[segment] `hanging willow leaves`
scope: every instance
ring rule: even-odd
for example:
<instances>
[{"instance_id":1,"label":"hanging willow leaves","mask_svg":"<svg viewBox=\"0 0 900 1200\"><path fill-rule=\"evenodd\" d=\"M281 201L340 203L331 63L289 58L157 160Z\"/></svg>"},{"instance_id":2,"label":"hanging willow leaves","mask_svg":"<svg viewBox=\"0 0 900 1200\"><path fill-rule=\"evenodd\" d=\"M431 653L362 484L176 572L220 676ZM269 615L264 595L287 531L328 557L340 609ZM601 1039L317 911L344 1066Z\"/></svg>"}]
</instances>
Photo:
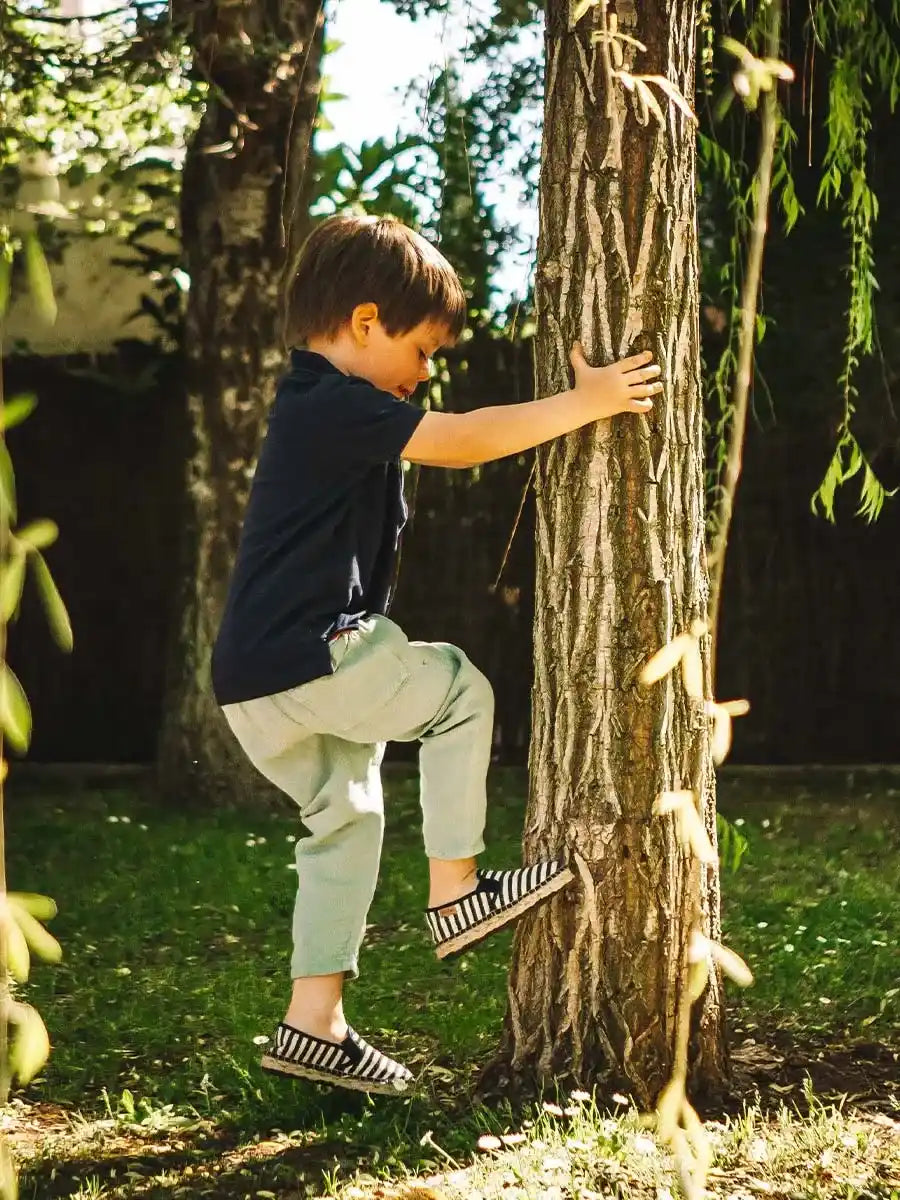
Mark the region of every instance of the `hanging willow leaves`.
<instances>
[{"instance_id":1,"label":"hanging willow leaves","mask_svg":"<svg viewBox=\"0 0 900 1200\"><path fill-rule=\"evenodd\" d=\"M750 987L753 982L753 975L746 963L738 954L727 947L715 942L710 942L710 954L720 969L740 987Z\"/></svg>"},{"instance_id":2,"label":"hanging willow leaves","mask_svg":"<svg viewBox=\"0 0 900 1200\"><path fill-rule=\"evenodd\" d=\"M0 1197L4 1200L16 1200L19 1194L17 1177L11 1151L5 1138L0 1141Z\"/></svg>"},{"instance_id":3,"label":"hanging willow leaves","mask_svg":"<svg viewBox=\"0 0 900 1200\"><path fill-rule=\"evenodd\" d=\"M62 957L62 948L56 939L52 936L26 907L16 900L15 895L8 898L7 906L10 917L22 934L30 950L46 961L51 962L59 962Z\"/></svg>"},{"instance_id":4,"label":"hanging willow leaves","mask_svg":"<svg viewBox=\"0 0 900 1200\"><path fill-rule=\"evenodd\" d=\"M12 1071L22 1085L29 1083L44 1065L49 1057L50 1047L49 1037L43 1021L39 1014L32 1006L20 1003L16 1003L11 1006L10 1018L15 1030L10 1039L9 1062Z\"/></svg>"},{"instance_id":5,"label":"hanging willow leaves","mask_svg":"<svg viewBox=\"0 0 900 1200\"><path fill-rule=\"evenodd\" d=\"M11 914L7 913L4 922L4 933L6 941L6 964L10 974L20 984L28 981L30 970L30 954L24 934L13 918Z\"/></svg>"},{"instance_id":6,"label":"hanging willow leaves","mask_svg":"<svg viewBox=\"0 0 900 1200\"><path fill-rule=\"evenodd\" d=\"M33 394L20 394L0 405L0 433L4 433L25 420L35 408L37 401Z\"/></svg>"},{"instance_id":7,"label":"hanging willow leaves","mask_svg":"<svg viewBox=\"0 0 900 1200\"><path fill-rule=\"evenodd\" d=\"M42 921L51 919L57 915L58 909L56 903L52 898L42 894L13 892L8 894L7 899L10 906L14 908L20 908L36 919Z\"/></svg>"},{"instance_id":8,"label":"hanging willow leaves","mask_svg":"<svg viewBox=\"0 0 900 1200\"><path fill-rule=\"evenodd\" d=\"M713 864L717 861L715 850L696 807L694 793L689 790L663 792L654 803L652 811L657 816L672 815L675 820L675 830L678 841L686 853L691 853L700 863Z\"/></svg>"},{"instance_id":9,"label":"hanging willow leaves","mask_svg":"<svg viewBox=\"0 0 900 1200\"><path fill-rule=\"evenodd\" d=\"M68 653L73 647L73 631L67 610L45 560L39 552L35 551L30 555L31 565L52 634L59 647Z\"/></svg>"},{"instance_id":10,"label":"hanging willow leaves","mask_svg":"<svg viewBox=\"0 0 900 1200\"><path fill-rule=\"evenodd\" d=\"M691 1005L699 999L706 987L709 979L709 969L708 962L704 959L691 964L689 970L687 991L688 1001Z\"/></svg>"},{"instance_id":11,"label":"hanging willow leaves","mask_svg":"<svg viewBox=\"0 0 900 1200\"><path fill-rule=\"evenodd\" d=\"M8 523L15 520L16 514L15 479L12 462L5 442L0 438L0 523Z\"/></svg>"},{"instance_id":12,"label":"hanging willow leaves","mask_svg":"<svg viewBox=\"0 0 900 1200\"><path fill-rule=\"evenodd\" d=\"M670 673L681 660L691 644L690 634L681 634L673 639L654 654L645 665L640 674L640 682L646 686L657 682Z\"/></svg>"},{"instance_id":13,"label":"hanging willow leaves","mask_svg":"<svg viewBox=\"0 0 900 1200\"><path fill-rule=\"evenodd\" d=\"M858 396L855 380L861 358L873 354L876 328L875 298L877 290L873 241L879 201L869 183L868 167L873 104L886 101L892 114L900 97L900 51L892 29L888 28L876 0L846 0L842 3L816 5L810 11L810 26L819 45L832 56L825 129L828 136L817 203L827 206L839 198L843 203L843 225L849 244L847 321L840 381L844 402L834 453L811 505L833 522L835 491L863 470L858 514L869 522L877 518L889 493L882 485L851 429ZM891 4L891 19L900 21L900 5Z\"/></svg>"},{"instance_id":14,"label":"hanging willow leaves","mask_svg":"<svg viewBox=\"0 0 900 1200\"><path fill-rule=\"evenodd\" d=\"M58 539L59 529L54 521L47 519L39 519L29 523L16 531L16 540L24 544L31 550L41 550L51 545Z\"/></svg>"},{"instance_id":15,"label":"hanging willow leaves","mask_svg":"<svg viewBox=\"0 0 900 1200\"><path fill-rule=\"evenodd\" d=\"M5 623L11 620L17 611L23 588L26 556L24 551L14 547L6 561L0 565L0 621Z\"/></svg>"},{"instance_id":16,"label":"hanging willow leaves","mask_svg":"<svg viewBox=\"0 0 900 1200\"><path fill-rule=\"evenodd\" d=\"M45 321L51 324L55 322L57 314L57 306L50 273L45 254L36 233L32 232L26 236L24 244L26 276L30 293L41 316Z\"/></svg>"},{"instance_id":17,"label":"hanging willow leaves","mask_svg":"<svg viewBox=\"0 0 900 1200\"><path fill-rule=\"evenodd\" d=\"M0 321L2 321L6 313L8 305L10 292L11 283L12 263L10 258L0 250Z\"/></svg>"},{"instance_id":18,"label":"hanging willow leaves","mask_svg":"<svg viewBox=\"0 0 900 1200\"><path fill-rule=\"evenodd\" d=\"M28 701L20 682L6 662L0 662L0 724L11 745L20 752L25 752L30 742L31 730L31 713Z\"/></svg>"}]
</instances>

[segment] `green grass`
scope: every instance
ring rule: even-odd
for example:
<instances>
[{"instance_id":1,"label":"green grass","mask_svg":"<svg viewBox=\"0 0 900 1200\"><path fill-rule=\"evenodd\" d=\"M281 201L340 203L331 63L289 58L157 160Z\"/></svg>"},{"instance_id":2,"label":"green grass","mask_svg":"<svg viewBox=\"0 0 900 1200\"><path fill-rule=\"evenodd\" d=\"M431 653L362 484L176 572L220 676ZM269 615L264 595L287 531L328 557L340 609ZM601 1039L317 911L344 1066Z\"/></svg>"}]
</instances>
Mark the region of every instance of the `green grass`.
<instances>
[{"instance_id":1,"label":"green grass","mask_svg":"<svg viewBox=\"0 0 900 1200\"><path fill-rule=\"evenodd\" d=\"M723 939L745 957L755 974L755 986L733 998L733 1008L748 1028L771 1028L773 1021L782 1028L840 1039L875 1038L896 1041L900 1036L900 838L900 793L848 795L839 791L813 793L801 787L775 789L758 800L743 781L721 787L721 809L749 840L749 851L736 874L723 873Z\"/></svg>"},{"instance_id":2,"label":"green grass","mask_svg":"<svg viewBox=\"0 0 900 1200\"><path fill-rule=\"evenodd\" d=\"M285 1010L289 989L289 934L294 882L292 842L298 827L289 813L202 814L164 811L124 790L23 796L8 803L10 888L51 893L61 909L51 928L64 947L64 960L56 968L36 963L26 993L46 1017L54 1047L49 1067L28 1092L94 1112L104 1104L104 1089L114 1110L124 1090L153 1105L183 1104L239 1122L300 1128L346 1106L347 1097L327 1096L259 1074L257 1037L270 1034ZM452 966L437 962L421 919L427 885L415 788L410 781L388 779L389 810L381 883L373 909L360 979L347 988L347 1013L366 1033L380 1039L439 1091L455 1085L490 1051L503 1016L509 932ZM520 780L509 778L494 793L489 834L497 860L518 860L521 822Z\"/></svg>"},{"instance_id":3,"label":"green grass","mask_svg":"<svg viewBox=\"0 0 900 1200\"><path fill-rule=\"evenodd\" d=\"M290 812L201 813L163 810L132 790L15 790L7 803L10 889L47 892L61 907L52 927L66 955L57 967L36 963L24 992L45 1016L54 1046L50 1065L27 1091L27 1100L51 1102L93 1117L111 1117L148 1133L174 1127L178 1113L197 1118L206 1130L250 1140L272 1133L321 1152L312 1176L336 1159L384 1173L441 1159L421 1138L430 1129L450 1156L468 1156L479 1131L509 1128L510 1113L486 1113L466 1100L478 1067L488 1058L503 1019L510 934L501 935L451 966L436 961L421 919L427 886L415 785L410 775L387 773L388 825L381 879L358 981L347 988L349 1019L418 1072L423 1086L412 1100L377 1101L273 1079L258 1072L256 1038L270 1034L287 1001L294 823ZM733 1022L758 1038L778 1025L803 1038L900 1042L900 957L895 940L900 921L900 801L885 794L861 799L803 794L796 786L758 797L743 783L722 788L724 813L748 836L749 850L737 874L723 874L725 941L746 957L756 976L756 986L734 999ZM492 861L518 861L525 785L521 772L495 772L488 834Z\"/></svg>"}]
</instances>

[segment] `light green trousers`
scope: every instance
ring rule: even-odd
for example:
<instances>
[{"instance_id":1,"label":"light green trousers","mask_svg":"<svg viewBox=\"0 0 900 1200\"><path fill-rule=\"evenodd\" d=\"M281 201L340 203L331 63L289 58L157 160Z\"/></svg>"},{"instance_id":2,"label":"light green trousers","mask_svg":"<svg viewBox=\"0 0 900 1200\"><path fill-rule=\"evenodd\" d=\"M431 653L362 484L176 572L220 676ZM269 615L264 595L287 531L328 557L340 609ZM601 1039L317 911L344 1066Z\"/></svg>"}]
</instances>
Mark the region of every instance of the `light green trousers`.
<instances>
[{"instance_id":1,"label":"light green trousers","mask_svg":"<svg viewBox=\"0 0 900 1200\"><path fill-rule=\"evenodd\" d=\"M295 801L310 835L298 839L296 850L298 885L293 924L292 978L343 972L353 976L377 879L384 827L380 766L386 741L420 741L420 794L425 852L430 858L459 859L482 852L493 719L493 696L490 684L459 649L443 643L410 642L399 626L383 616L362 620L359 630L342 635L330 644L334 674L278 694L224 706L224 714L248 758L263 775Z\"/></svg>"}]
</instances>

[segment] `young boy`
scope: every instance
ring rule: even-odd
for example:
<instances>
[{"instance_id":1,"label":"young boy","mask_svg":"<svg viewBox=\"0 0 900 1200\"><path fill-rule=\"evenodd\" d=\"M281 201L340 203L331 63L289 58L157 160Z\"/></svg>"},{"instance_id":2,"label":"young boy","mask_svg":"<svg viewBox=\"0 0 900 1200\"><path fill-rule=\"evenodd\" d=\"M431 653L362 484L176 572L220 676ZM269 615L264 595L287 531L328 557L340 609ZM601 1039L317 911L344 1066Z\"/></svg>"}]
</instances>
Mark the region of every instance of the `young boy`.
<instances>
[{"instance_id":1,"label":"young boy","mask_svg":"<svg viewBox=\"0 0 900 1200\"><path fill-rule=\"evenodd\" d=\"M440 958L461 951L548 898L574 877L562 861L544 861L519 870L480 870L494 701L488 680L453 645L413 642L386 616L399 537L406 518L401 461L459 469L517 453L613 414L647 412L661 386L649 352L597 370L573 347L574 388L546 399L458 414L423 411L408 402L439 347L456 342L465 324L466 300L453 268L429 243L394 219L351 216L319 224L305 245L289 297L288 326L293 346L290 369L279 385L257 467L212 669L215 695L246 755L262 774L294 800L309 834L296 842L298 885L293 924L292 998L262 1067L272 1071L372 1092L403 1092L413 1080L409 1070L372 1047L347 1025L342 1006L343 979L357 975L357 957L378 873L384 823L379 767L388 740L419 741L424 845L430 867L430 895L425 917Z\"/></svg>"}]
</instances>

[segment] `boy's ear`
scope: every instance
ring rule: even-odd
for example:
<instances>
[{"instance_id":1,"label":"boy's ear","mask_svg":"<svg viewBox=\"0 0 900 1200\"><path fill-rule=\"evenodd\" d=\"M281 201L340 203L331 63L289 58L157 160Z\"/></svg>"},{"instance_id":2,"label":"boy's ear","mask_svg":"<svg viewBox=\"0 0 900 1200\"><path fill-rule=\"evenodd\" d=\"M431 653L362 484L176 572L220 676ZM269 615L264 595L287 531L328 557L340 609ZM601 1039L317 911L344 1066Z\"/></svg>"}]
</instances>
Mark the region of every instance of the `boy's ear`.
<instances>
[{"instance_id":1,"label":"boy's ear","mask_svg":"<svg viewBox=\"0 0 900 1200\"><path fill-rule=\"evenodd\" d=\"M355 307L351 315L351 331L356 342L361 345L367 345L374 324L378 318L378 306L373 302L366 302Z\"/></svg>"}]
</instances>

